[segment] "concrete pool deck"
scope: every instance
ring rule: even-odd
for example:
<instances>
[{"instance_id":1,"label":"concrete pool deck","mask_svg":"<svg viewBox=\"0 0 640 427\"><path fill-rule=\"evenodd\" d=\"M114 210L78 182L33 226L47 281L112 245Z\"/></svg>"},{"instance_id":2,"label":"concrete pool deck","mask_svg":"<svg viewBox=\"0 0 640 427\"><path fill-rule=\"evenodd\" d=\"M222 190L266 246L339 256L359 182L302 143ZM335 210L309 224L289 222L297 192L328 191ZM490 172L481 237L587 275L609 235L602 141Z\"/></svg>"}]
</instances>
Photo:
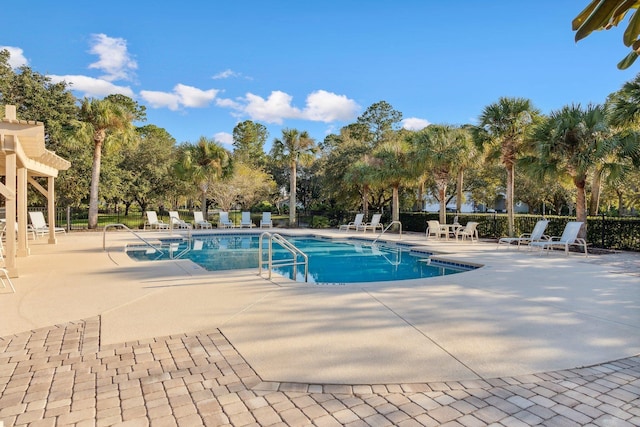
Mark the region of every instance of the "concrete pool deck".
<instances>
[{"instance_id":1,"label":"concrete pool deck","mask_svg":"<svg viewBox=\"0 0 640 427\"><path fill-rule=\"evenodd\" d=\"M107 233L107 251L102 251L102 233L79 232L60 237L57 245L48 245L45 238L31 242L31 256L17 260L21 276L14 280L16 294L0 288L0 421L6 425L95 423L109 425L125 422L135 425L308 425L434 425L457 421L457 425L561 423L596 424L611 420L638 425L640 409L640 254L628 253L582 256L576 253L540 255L523 250L496 248L495 243L461 243L453 241L425 241L424 234L403 234L402 244L425 245L443 257L484 265L478 270L431 279L336 286L301 284L282 279L264 280L255 270L209 273L188 261L134 262L123 251L124 244L137 242L128 232ZM58 374L73 391L55 393ZM360 233L312 231L325 236L364 236ZM309 235L310 230L286 230ZM168 234L147 232L149 237Z\"/></svg>"}]
</instances>

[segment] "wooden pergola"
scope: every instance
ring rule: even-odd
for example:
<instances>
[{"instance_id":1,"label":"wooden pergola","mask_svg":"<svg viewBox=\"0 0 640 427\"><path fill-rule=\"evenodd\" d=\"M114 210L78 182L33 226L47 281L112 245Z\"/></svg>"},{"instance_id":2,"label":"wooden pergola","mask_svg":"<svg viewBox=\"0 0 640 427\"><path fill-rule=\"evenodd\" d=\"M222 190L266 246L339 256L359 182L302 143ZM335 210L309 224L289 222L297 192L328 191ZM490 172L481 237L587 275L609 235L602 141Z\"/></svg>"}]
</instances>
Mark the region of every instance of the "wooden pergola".
<instances>
[{"instance_id":1,"label":"wooden pergola","mask_svg":"<svg viewBox=\"0 0 640 427\"><path fill-rule=\"evenodd\" d=\"M16 114L16 106L6 104L4 117L0 123L0 176L5 176L5 184L0 183L0 194L6 201L5 256L5 266L11 277L18 277L16 258L29 255L27 226L28 222L27 199L27 185L31 184L35 189L44 195L47 201L49 232L48 243L56 244L55 227L55 188L54 181L60 170L67 170L71 163L45 148L45 130L42 122L18 120ZM34 177L47 177L47 182L45 189Z\"/></svg>"}]
</instances>

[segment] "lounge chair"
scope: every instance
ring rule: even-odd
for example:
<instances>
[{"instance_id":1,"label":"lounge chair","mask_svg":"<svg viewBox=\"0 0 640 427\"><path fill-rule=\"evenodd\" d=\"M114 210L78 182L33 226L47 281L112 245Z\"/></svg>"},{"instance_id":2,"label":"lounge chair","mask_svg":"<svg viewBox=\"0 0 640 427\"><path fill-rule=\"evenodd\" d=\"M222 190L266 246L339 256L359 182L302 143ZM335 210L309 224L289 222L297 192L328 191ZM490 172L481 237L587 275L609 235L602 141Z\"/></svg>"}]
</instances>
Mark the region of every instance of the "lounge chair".
<instances>
[{"instance_id":1,"label":"lounge chair","mask_svg":"<svg viewBox=\"0 0 640 427\"><path fill-rule=\"evenodd\" d=\"M497 249L502 244L510 245L516 242L519 250L521 243L527 243L539 241L547 241L549 238L549 236L544 235L544 230L545 231L549 222L548 220L539 220L535 225L531 233L524 233L517 237L503 237L498 240L497 245Z\"/></svg>"},{"instance_id":2,"label":"lounge chair","mask_svg":"<svg viewBox=\"0 0 640 427\"><path fill-rule=\"evenodd\" d=\"M550 240L542 241L536 241L528 243L530 248L540 248L542 253L545 249L549 251L557 247L564 248L566 256L569 251L569 246L574 245L583 247L585 256L588 256L587 247L587 243L585 239L579 238L577 236L584 223L577 221L572 221L567 223L561 237L553 236L548 239Z\"/></svg>"},{"instance_id":3,"label":"lounge chair","mask_svg":"<svg viewBox=\"0 0 640 427\"><path fill-rule=\"evenodd\" d=\"M375 232L378 227L382 230L380 231L384 230L384 226L381 222L380 224L381 214L374 214L372 217L371 222L362 224L356 228L357 231L361 231L361 230L366 233L366 231L370 229L371 230Z\"/></svg>"},{"instance_id":4,"label":"lounge chair","mask_svg":"<svg viewBox=\"0 0 640 427\"><path fill-rule=\"evenodd\" d=\"M473 244L474 241L474 236L477 243L478 239L478 233L477 228L478 222L469 221L464 227L459 229L455 231L456 241L458 241L459 236L463 242L468 236Z\"/></svg>"},{"instance_id":5,"label":"lounge chair","mask_svg":"<svg viewBox=\"0 0 640 427\"><path fill-rule=\"evenodd\" d=\"M263 212L262 214L262 218L260 221L260 228L272 228L273 225L271 217L271 212Z\"/></svg>"},{"instance_id":6,"label":"lounge chair","mask_svg":"<svg viewBox=\"0 0 640 427\"><path fill-rule=\"evenodd\" d=\"M218 228L234 228L235 224L231 221L229 219L228 212L224 212L223 211L219 212L219 217Z\"/></svg>"},{"instance_id":7,"label":"lounge chair","mask_svg":"<svg viewBox=\"0 0 640 427\"><path fill-rule=\"evenodd\" d=\"M243 211L241 214L241 219L240 228L245 228L243 227L251 228L255 226L255 224L251 221L250 212L248 211Z\"/></svg>"},{"instance_id":8,"label":"lounge chair","mask_svg":"<svg viewBox=\"0 0 640 427\"><path fill-rule=\"evenodd\" d=\"M49 227L46 222L44 216L43 212L39 211L32 211L34 212L29 212L29 216L31 221L32 228L35 233L39 235L43 235L49 233ZM65 228L61 227L54 227L54 233L66 233Z\"/></svg>"},{"instance_id":9,"label":"lounge chair","mask_svg":"<svg viewBox=\"0 0 640 427\"><path fill-rule=\"evenodd\" d=\"M354 221L350 222L347 224L343 224L339 226L339 230L343 231L347 231L351 229L355 230L359 229L357 228L362 225L362 222L364 218L364 214L363 213L359 213L355 215Z\"/></svg>"},{"instance_id":10,"label":"lounge chair","mask_svg":"<svg viewBox=\"0 0 640 427\"><path fill-rule=\"evenodd\" d=\"M177 211L169 211L169 217L173 228L176 229L192 229L192 225L191 224L184 221L184 220L180 219L179 214Z\"/></svg>"},{"instance_id":11,"label":"lounge chair","mask_svg":"<svg viewBox=\"0 0 640 427\"><path fill-rule=\"evenodd\" d=\"M442 227L438 220L427 220L427 228L425 233L428 241L430 236L434 236L439 239L442 237L448 238L449 231L447 227Z\"/></svg>"},{"instance_id":12,"label":"lounge chair","mask_svg":"<svg viewBox=\"0 0 640 427\"><path fill-rule=\"evenodd\" d=\"M169 224L162 221L158 219L156 211L146 211L147 220L144 224L143 229L146 230L148 226L151 229L169 230Z\"/></svg>"},{"instance_id":13,"label":"lounge chair","mask_svg":"<svg viewBox=\"0 0 640 427\"><path fill-rule=\"evenodd\" d=\"M204 216L202 211L194 211L193 214L194 214L194 218L195 228L207 229L211 229L212 228L212 224L208 221L204 219Z\"/></svg>"}]
</instances>

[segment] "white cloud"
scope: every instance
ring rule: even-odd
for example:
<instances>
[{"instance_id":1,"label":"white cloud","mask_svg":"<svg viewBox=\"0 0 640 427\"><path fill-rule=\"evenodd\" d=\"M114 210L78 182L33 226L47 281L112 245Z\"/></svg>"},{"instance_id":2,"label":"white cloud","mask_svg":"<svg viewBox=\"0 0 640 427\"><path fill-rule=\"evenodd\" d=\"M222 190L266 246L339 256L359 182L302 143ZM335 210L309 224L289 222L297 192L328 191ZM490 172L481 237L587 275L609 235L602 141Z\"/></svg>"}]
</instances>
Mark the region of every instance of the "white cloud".
<instances>
[{"instance_id":1,"label":"white cloud","mask_svg":"<svg viewBox=\"0 0 640 427\"><path fill-rule=\"evenodd\" d=\"M339 95L322 90L319 90L310 94L307 98L307 105L303 113L304 118L314 121L321 121L326 123L336 121L347 121L355 118L360 107L355 101L349 99L343 95Z\"/></svg>"},{"instance_id":2,"label":"white cloud","mask_svg":"<svg viewBox=\"0 0 640 427\"><path fill-rule=\"evenodd\" d=\"M28 64L28 60L26 58L23 54L24 53L23 49L17 47L7 46L0 46L0 50L7 50L10 54L8 62L12 69L15 69L19 67L24 66Z\"/></svg>"},{"instance_id":3,"label":"white cloud","mask_svg":"<svg viewBox=\"0 0 640 427\"><path fill-rule=\"evenodd\" d=\"M227 69L213 76L212 75L212 79L226 79L232 77L237 77L241 75L239 74L230 69Z\"/></svg>"},{"instance_id":4,"label":"white cloud","mask_svg":"<svg viewBox=\"0 0 640 427\"><path fill-rule=\"evenodd\" d=\"M228 146L232 146L233 142L233 135L225 132L220 132L215 134L214 135L214 139L224 145Z\"/></svg>"},{"instance_id":5,"label":"white cloud","mask_svg":"<svg viewBox=\"0 0 640 427\"><path fill-rule=\"evenodd\" d=\"M113 94L121 94L134 98L134 93L130 87L126 86L119 86L115 85L109 81L80 75L48 75L52 82L57 83L63 81L70 83L71 90L82 92L87 97L104 97Z\"/></svg>"},{"instance_id":6,"label":"white cloud","mask_svg":"<svg viewBox=\"0 0 640 427\"><path fill-rule=\"evenodd\" d=\"M219 100L217 105L231 108L249 115L254 120L261 120L269 123L282 124L285 119L302 119L327 123L335 121L347 121L355 118L360 107L357 103L343 95L339 95L319 89L307 96L305 108L302 110L292 105L293 96L281 91L273 91L267 99L248 92L245 97L238 101L226 100Z\"/></svg>"},{"instance_id":7,"label":"white cloud","mask_svg":"<svg viewBox=\"0 0 640 427\"><path fill-rule=\"evenodd\" d=\"M177 94L157 91L149 91L141 90L140 95L145 101L149 103L152 108L167 108L170 110L174 111L178 110L180 106L179 97Z\"/></svg>"},{"instance_id":8,"label":"white cloud","mask_svg":"<svg viewBox=\"0 0 640 427\"><path fill-rule=\"evenodd\" d=\"M428 121L424 119L416 118L407 118L402 120L402 128L409 130L417 131L422 129L432 124Z\"/></svg>"},{"instance_id":9,"label":"white cloud","mask_svg":"<svg viewBox=\"0 0 640 427\"><path fill-rule=\"evenodd\" d=\"M183 107L200 108L208 106L215 98L219 90L211 89L205 91L194 87L181 84L177 84L171 93L156 91L148 91L142 90L139 95L149 103L152 108L161 108L166 107L173 111L177 110Z\"/></svg>"},{"instance_id":10,"label":"white cloud","mask_svg":"<svg viewBox=\"0 0 640 427\"><path fill-rule=\"evenodd\" d=\"M268 123L282 124L284 119L301 118L302 115L300 110L291 106L292 96L280 91L273 91L266 100L260 96L248 93L245 98L246 104L243 109L252 119L264 121Z\"/></svg>"},{"instance_id":11,"label":"white cloud","mask_svg":"<svg viewBox=\"0 0 640 427\"><path fill-rule=\"evenodd\" d=\"M106 73L101 78L108 81L125 80L131 80L134 75L134 70L137 69L137 63L128 53L126 40L121 38L113 38L103 34L94 34L92 37L92 46L89 53L99 55L99 60L89 65L89 68L98 69Z\"/></svg>"}]
</instances>

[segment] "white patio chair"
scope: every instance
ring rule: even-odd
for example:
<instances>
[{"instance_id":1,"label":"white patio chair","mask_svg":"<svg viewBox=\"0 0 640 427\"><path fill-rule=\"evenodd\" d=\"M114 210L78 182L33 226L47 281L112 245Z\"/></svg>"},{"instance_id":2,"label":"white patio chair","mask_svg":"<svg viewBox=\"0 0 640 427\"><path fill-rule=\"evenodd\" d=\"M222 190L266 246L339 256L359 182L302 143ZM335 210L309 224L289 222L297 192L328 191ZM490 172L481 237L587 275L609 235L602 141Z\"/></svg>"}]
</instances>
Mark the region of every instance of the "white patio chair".
<instances>
[{"instance_id":1,"label":"white patio chair","mask_svg":"<svg viewBox=\"0 0 640 427\"><path fill-rule=\"evenodd\" d=\"M548 239L550 240L530 242L529 245L530 248L540 248L540 254L546 249L548 252L556 247L564 249L566 255L568 255L569 247L573 245L583 247L585 256L588 256L587 243L585 239L579 238L577 237L584 223L577 221L569 221L566 225L561 237L553 236Z\"/></svg>"},{"instance_id":2,"label":"white patio chair","mask_svg":"<svg viewBox=\"0 0 640 427\"><path fill-rule=\"evenodd\" d=\"M251 221L250 212L248 211L243 211L241 214L241 220L240 227L243 228L248 227L246 228L251 228L255 226L255 224Z\"/></svg>"},{"instance_id":3,"label":"white patio chair","mask_svg":"<svg viewBox=\"0 0 640 427\"><path fill-rule=\"evenodd\" d=\"M517 242L517 247L519 250L521 243L529 243L539 241L545 241L549 240L549 236L543 235L546 229L549 222L548 220L539 220L535 225L531 233L524 233L517 237L503 237L498 240L497 245L497 249L503 244L510 245Z\"/></svg>"},{"instance_id":4,"label":"white patio chair","mask_svg":"<svg viewBox=\"0 0 640 427\"><path fill-rule=\"evenodd\" d=\"M148 226L150 229L154 229L165 230L169 229L169 224L165 223L161 220L159 220L155 211L146 211L147 220L144 224L142 229L146 230Z\"/></svg>"},{"instance_id":5,"label":"white patio chair","mask_svg":"<svg viewBox=\"0 0 640 427\"><path fill-rule=\"evenodd\" d=\"M381 216L383 214L374 214L372 217L371 221L368 223L364 223L357 227L356 230L359 231L361 230L366 233L367 230L371 230L375 232L378 227L381 231L384 230L384 226L381 222L380 224Z\"/></svg>"},{"instance_id":6,"label":"white patio chair","mask_svg":"<svg viewBox=\"0 0 640 427\"><path fill-rule=\"evenodd\" d=\"M169 214L170 220L174 229L192 229L192 225L188 223L181 219L180 220L179 213L176 211L169 211Z\"/></svg>"},{"instance_id":7,"label":"white patio chair","mask_svg":"<svg viewBox=\"0 0 640 427\"><path fill-rule=\"evenodd\" d=\"M221 211L220 213L219 211L219 217L218 228L234 228L235 224L229 219L228 212Z\"/></svg>"},{"instance_id":8,"label":"white patio chair","mask_svg":"<svg viewBox=\"0 0 640 427\"><path fill-rule=\"evenodd\" d=\"M449 232L448 228L441 226L438 220L427 220L427 228L425 233L427 241L431 235L439 239L442 237L448 238L448 234Z\"/></svg>"},{"instance_id":9,"label":"white patio chair","mask_svg":"<svg viewBox=\"0 0 640 427\"><path fill-rule=\"evenodd\" d=\"M195 228L207 229L211 229L212 228L212 224L208 221L204 219L204 215L202 211L194 211L193 214L194 214L194 218Z\"/></svg>"},{"instance_id":10,"label":"white patio chair","mask_svg":"<svg viewBox=\"0 0 640 427\"><path fill-rule=\"evenodd\" d=\"M49 227L46 222L42 211L33 211L29 213L30 220L34 232L39 235L43 235L49 233ZM65 228L61 227L54 227L54 233L66 233Z\"/></svg>"},{"instance_id":11,"label":"white patio chair","mask_svg":"<svg viewBox=\"0 0 640 427\"><path fill-rule=\"evenodd\" d=\"M262 212L262 217L260 221L260 228L272 228L273 226L272 220L271 217L271 212Z\"/></svg>"},{"instance_id":12,"label":"white patio chair","mask_svg":"<svg viewBox=\"0 0 640 427\"><path fill-rule=\"evenodd\" d=\"M476 242L478 241L478 233L477 228L478 222L469 221L463 228L457 229L455 234L457 242L459 236L463 242L467 237L471 239L471 243L474 243L474 237Z\"/></svg>"},{"instance_id":13,"label":"white patio chair","mask_svg":"<svg viewBox=\"0 0 640 427\"><path fill-rule=\"evenodd\" d=\"M343 224L339 226L339 230L343 231L347 231L351 229L356 230L357 230L360 225L361 227L364 218L364 214L363 213L359 213L355 215L354 221L350 222L347 224Z\"/></svg>"}]
</instances>

